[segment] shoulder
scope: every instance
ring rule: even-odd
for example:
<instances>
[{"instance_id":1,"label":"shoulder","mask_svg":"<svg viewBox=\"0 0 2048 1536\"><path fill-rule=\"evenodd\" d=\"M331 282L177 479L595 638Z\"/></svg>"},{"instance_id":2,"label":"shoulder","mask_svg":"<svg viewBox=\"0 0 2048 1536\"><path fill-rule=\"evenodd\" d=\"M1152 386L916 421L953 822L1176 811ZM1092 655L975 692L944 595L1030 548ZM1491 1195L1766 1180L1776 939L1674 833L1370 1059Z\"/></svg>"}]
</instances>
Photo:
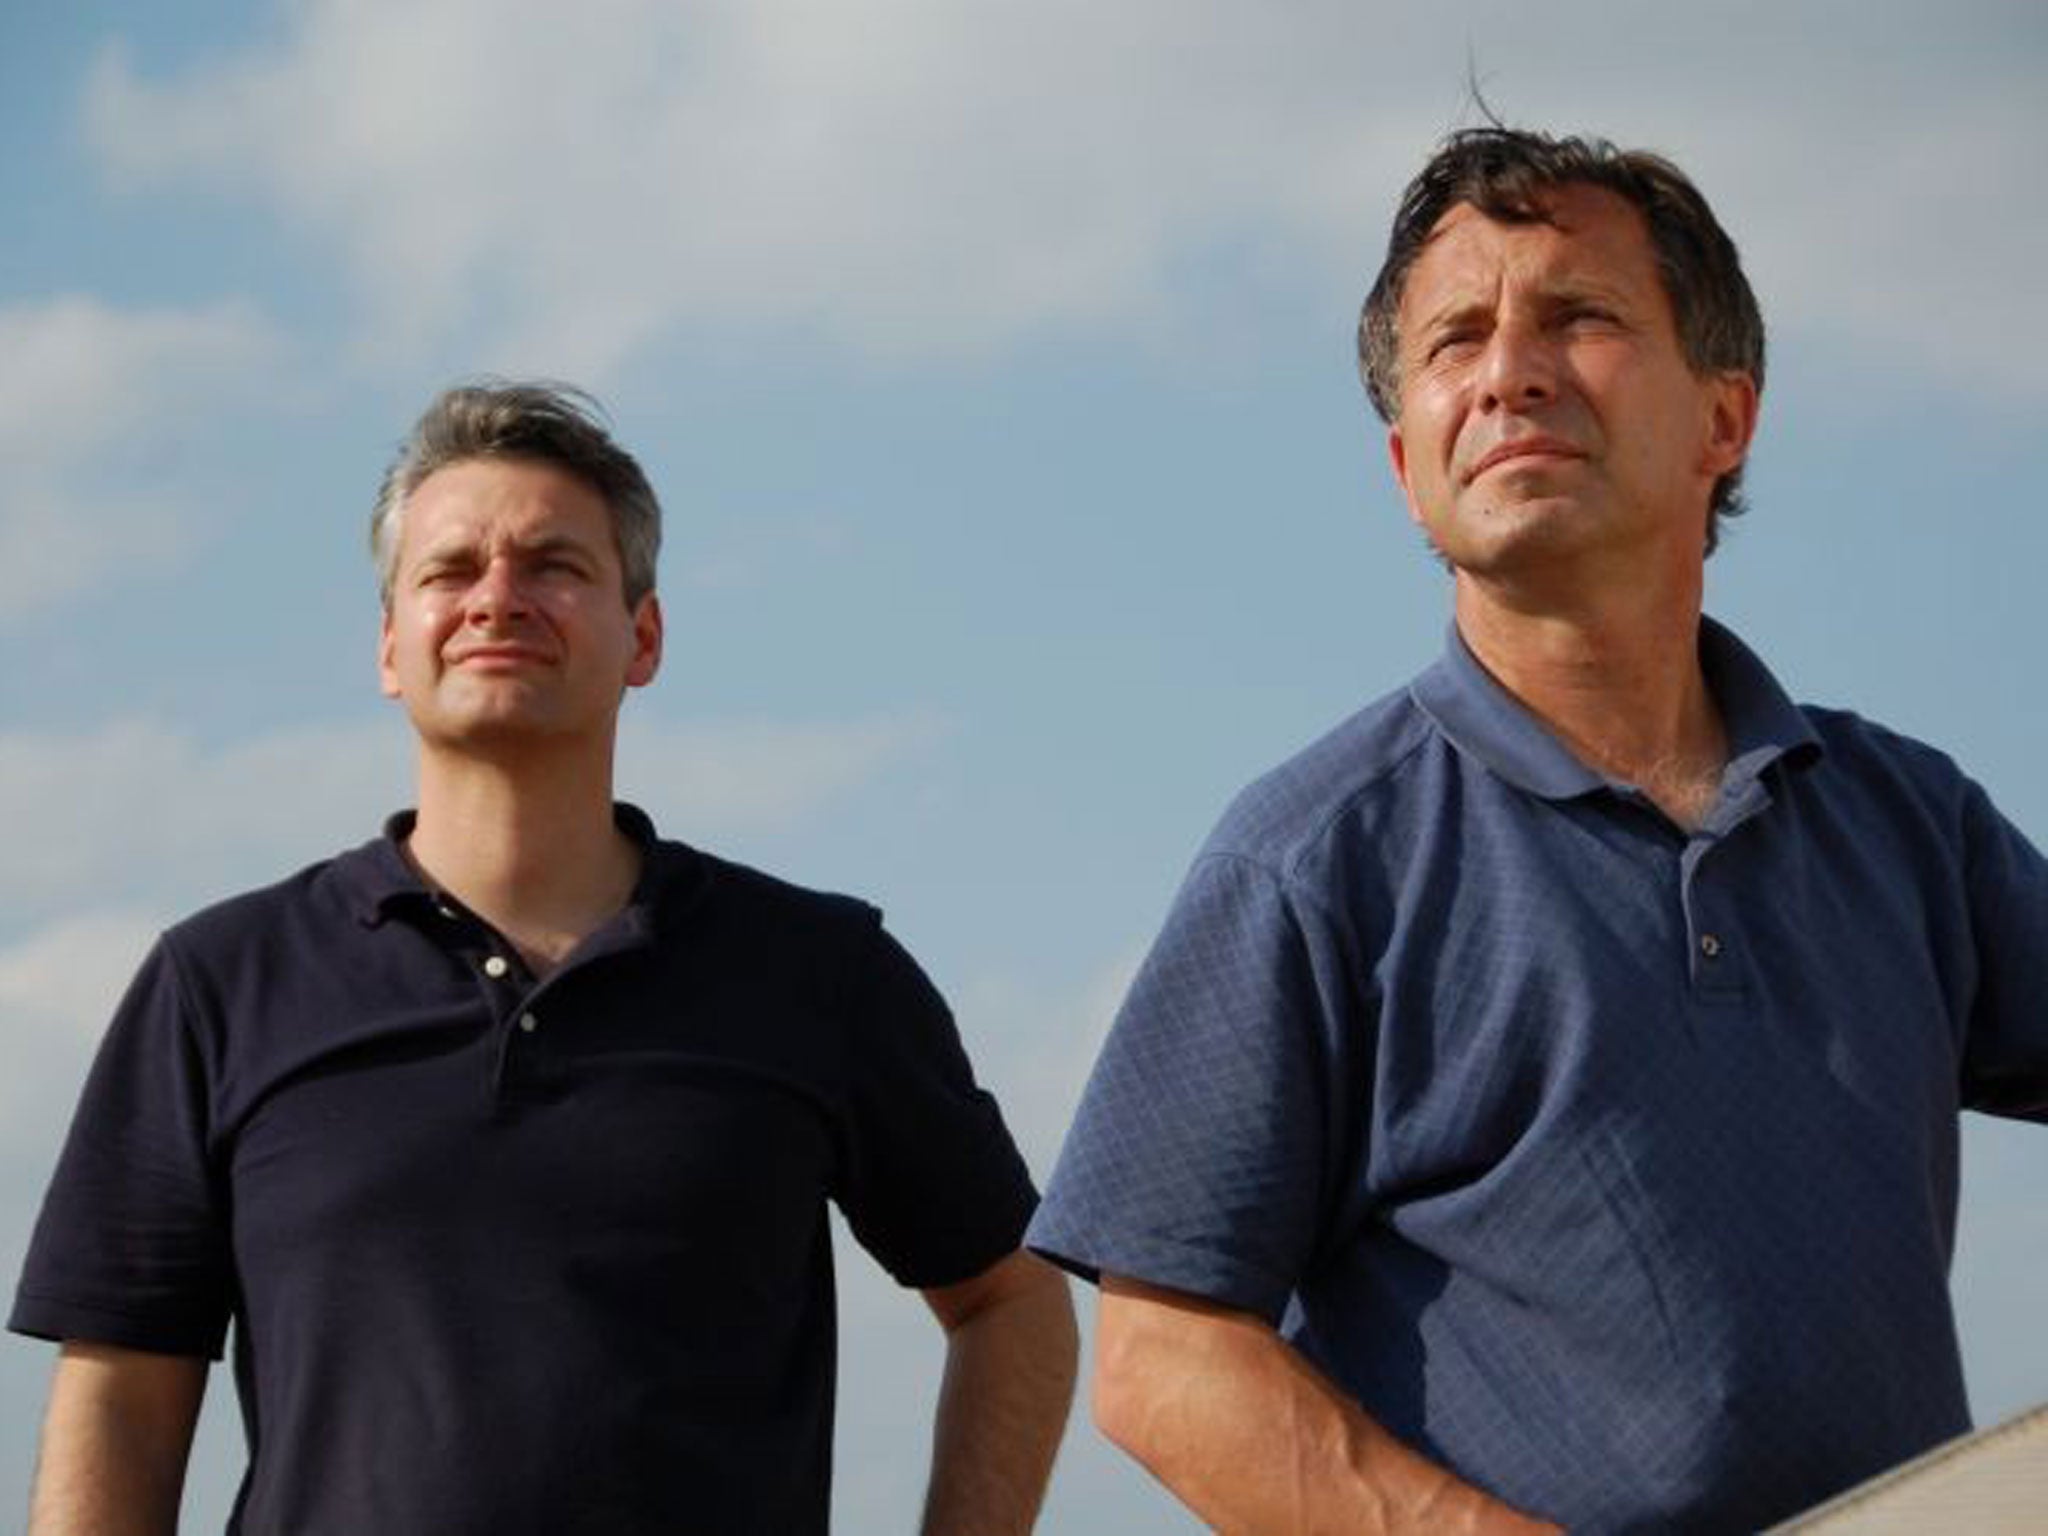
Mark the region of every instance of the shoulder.
<instances>
[{"instance_id":1,"label":"shoulder","mask_svg":"<svg viewBox=\"0 0 2048 1536\"><path fill-rule=\"evenodd\" d=\"M232 1040L246 1036L248 1022L276 1009L293 1018L306 1014L306 997L321 994L320 980L362 972L364 955L357 937L366 932L336 878L335 868L350 855L315 862L277 882L218 899L162 929L139 962L112 1017L103 1049L119 1054L194 1047L216 1068Z\"/></svg>"},{"instance_id":2,"label":"shoulder","mask_svg":"<svg viewBox=\"0 0 2048 1536\"><path fill-rule=\"evenodd\" d=\"M1800 708L1822 746L1819 765L1830 790L1871 797L1890 804L1911 804L1947 819L1959 814L1967 802L1984 799L1982 792L1946 751L1848 709L1808 705Z\"/></svg>"},{"instance_id":3,"label":"shoulder","mask_svg":"<svg viewBox=\"0 0 2048 1536\"><path fill-rule=\"evenodd\" d=\"M2009 877L2037 887L2048 877L2048 866L2025 833L1995 805L1987 792L1948 753L1928 743L1846 710L1802 707L1824 748L1809 778L1828 815L1862 846L1884 850L1916 871L1915 879L1924 884L1938 872L1968 872L1994 867L2007 870Z\"/></svg>"},{"instance_id":4,"label":"shoulder","mask_svg":"<svg viewBox=\"0 0 2048 1536\"><path fill-rule=\"evenodd\" d=\"M668 907L708 910L728 920L757 924L788 934L843 937L872 931L880 926L881 914L875 905L852 895L806 886L735 860L728 859L669 839L656 844L656 855L664 863L663 903Z\"/></svg>"},{"instance_id":5,"label":"shoulder","mask_svg":"<svg viewBox=\"0 0 2048 1536\"><path fill-rule=\"evenodd\" d=\"M281 944L342 944L360 926L372 907L362 896L362 865L375 858L374 842L308 865L279 880L217 900L168 927L163 936L163 947L184 961L205 965L262 952Z\"/></svg>"},{"instance_id":6,"label":"shoulder","mask_svg":"<svg viewBox=\"0 0 2048 1536\"><path fill-rule=\"evenodd\" d=\"M660 878L654 901L655 919L674 953L697 956L693 964L712 963L720 974L776 979L780 983L845 987L890 949L880 908L855 896L806 886L742 863L666 839L655 846Z\"/></svg>"},{"instance_id":7,"label":"shoulder","mask_svg":"<svg viewBox=\"0 0 2048 1536\"><path fill-rule=\"evenodd\" d=\"M1883 766L1938 782L1959 782L1963 775L1950 755L1933 745L1849 709L1805 703L1799 708L1828 752L1841 755L1851 767Z\"/></svg>"},{"instance_id":8,"label":"shoulder","mask_svg":"<svg viewBox=\"0 0 2048 1536\"><path fill-rule=\"evenodd\" d=\"M1436 725L1404 688L1374 701L1274 768L1256 778L1233 799L1202 849L1203 858L1233 860L1260 867L1285 883L1329 859L1355 828L1376 831L1414 816L1417 809L1415 791L1439 756L1444 743Z\"/></svg>"}]
</instances>

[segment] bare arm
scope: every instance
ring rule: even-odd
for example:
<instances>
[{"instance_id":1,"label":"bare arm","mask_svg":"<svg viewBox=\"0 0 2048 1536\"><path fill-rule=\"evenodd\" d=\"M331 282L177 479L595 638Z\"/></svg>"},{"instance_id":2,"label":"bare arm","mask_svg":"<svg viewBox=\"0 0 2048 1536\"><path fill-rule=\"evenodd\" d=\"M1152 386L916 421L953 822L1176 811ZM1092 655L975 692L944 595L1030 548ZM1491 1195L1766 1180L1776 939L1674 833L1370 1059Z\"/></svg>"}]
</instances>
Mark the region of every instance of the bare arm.
<instances>
[{"instance_id":1,"label":"bare arm","mask_svg":"<svg viewBox=\"0 0 2048 1536\"><path fill-rule=\"evenodd\" d=\"M74 1341L63 1345L53 1378L31 1505L29 1536L171 1536L175 1533L188 1453L205 1385L208 1362L204 1359L158 1354Z\"/></svg>"},{"instance_id":2,"label":"bare arm","mask_svg":"<svg viewBox=\"0 0 2048 1536\"><path fill-rule=\"evenodd\" d=\"M963 1283L924 1291L925 1298L947 1333L947 1360L935 1422L933 1463L923 1523L926 1536L1020 1536L1033 1526L1071 1402L1076 1370L1077 1334L1066 1280L1056 1269L1019 1250Z\"/></svg>"},{"instance_id":3,"label":"bare arm","mask_svg":"<svg viewBox=\"0 0 2048 1536\"><path fill-rule=\"evenodd\" d=\"M1431 1533L1435 1536L1528 1536L1561 1528L1524 1516L1406 1447L1322 1376L1261 1319L1178 1293L1111 1276L1103 1276L1093 1409L1103 1433L1142 1463L1204 1521L1224 1533Z\"/></svg>"}]
</instances>

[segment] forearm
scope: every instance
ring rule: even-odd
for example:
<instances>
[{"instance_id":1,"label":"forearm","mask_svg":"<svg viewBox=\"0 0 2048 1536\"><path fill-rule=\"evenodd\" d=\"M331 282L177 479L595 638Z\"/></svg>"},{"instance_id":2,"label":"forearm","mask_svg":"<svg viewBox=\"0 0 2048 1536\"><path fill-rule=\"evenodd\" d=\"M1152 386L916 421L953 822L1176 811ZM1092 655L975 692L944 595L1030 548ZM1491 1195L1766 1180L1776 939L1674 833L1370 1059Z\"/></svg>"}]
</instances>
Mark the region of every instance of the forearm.
<instances>
[{"instance_id":1,"label":"forearm","mask_svg":"<svg viewBox=\"0 0 2048 1536\"><path fill-rule=\"evenodd\" d=\"M31 1504L28 1536L171 1536L175 1531L190 1441L204 1387L206 1361L69 1343L65 1346L53 1378Z\"/></svg>"},{"instance_id":2,"label":"forearm","mask_svg":"<svg viewBox=\"0 0 2048 1536\"><path fill-rule=\"evenodd\" d=\"M926 1536L1020 1536L1033 1527L1069 1410L1076 1374L1077 1333L1065 1278L1033 1258L1013 1256L1002 1293L949 1327L946 1364L934 1426L933 1461L923 1523Z\"/></svg>"},{"instance_id":3,"label":"forearm","mask_svg":"<svg viewBox=\"0 0 2048 1536\"><path fill-rule=\"evenodd\" d=\"M1105 1433L1143 1464L1206 1522L1222 1533L1430 1533L1435 1536L1520 1536L1559 1529L1517 1512L1402 1444L1335 1387L1260 1320L1124 1281L1104 1281L1095 1393L1095 1413Z\"/></svg>"}]
</instances>

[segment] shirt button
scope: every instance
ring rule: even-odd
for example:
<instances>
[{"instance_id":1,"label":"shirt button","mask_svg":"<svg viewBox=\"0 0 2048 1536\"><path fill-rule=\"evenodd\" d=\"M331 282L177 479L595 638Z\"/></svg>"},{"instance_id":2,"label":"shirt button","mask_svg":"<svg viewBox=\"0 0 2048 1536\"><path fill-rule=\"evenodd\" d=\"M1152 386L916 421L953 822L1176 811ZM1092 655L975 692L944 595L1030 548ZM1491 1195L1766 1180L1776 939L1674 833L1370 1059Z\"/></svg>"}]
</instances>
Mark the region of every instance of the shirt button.
<instances>
[{"instance_id":1,"label":"shirt button","mask_svg":"<svg viewBox=\"0 0 2048 1536\"><path fill-rule=\"evenodd\" d=\"M1701 954L1709 960L1717 958L1722 952L1722 942L1716 934L1706 933L1699 938L1699 946Z\"/></svg>"},{"instance_id":2,"label":"shirt button","mask_svg":"<svg viewBox=\"0 0 2048 1536\"><path fill-rule=\"evenodd\" d=\"M483 962L483 969L486 975L494 979L501 978L506 975L509 969L508 963L502 956L492 955Z\"/></svg>"},{"instance_id":3,"label":"shirt button","mask_svg":"<svg viewBox=\"0 0 2048 1536\"><path fill-rule=\"evenodd\" d=\"M536 1015L531 1012L527 1012L522 1014L518 1021L519 1027L522 1031L530 1033L537 1029L539 1021Z\"/></svg>"}]
</instances>

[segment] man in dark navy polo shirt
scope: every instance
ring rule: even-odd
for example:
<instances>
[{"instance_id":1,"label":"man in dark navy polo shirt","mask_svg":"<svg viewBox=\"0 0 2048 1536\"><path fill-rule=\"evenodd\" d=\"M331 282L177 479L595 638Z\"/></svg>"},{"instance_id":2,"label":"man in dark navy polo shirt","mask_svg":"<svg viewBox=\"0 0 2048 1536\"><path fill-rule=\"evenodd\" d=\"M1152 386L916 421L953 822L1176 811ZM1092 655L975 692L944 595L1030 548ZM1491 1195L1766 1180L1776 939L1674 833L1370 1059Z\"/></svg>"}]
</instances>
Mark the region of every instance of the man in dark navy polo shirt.
<instances>
[{"instance_id":1,"label":"man in dark navy polo shirt","mask_svg":"<svg viewBox=\"0 0 2048 1536\"><path fill-rule=\"evenodd\" d=\"M1455 623L1442 661L1242 793L1201 852L1107 1042L1028 1241L1102 1286L1094 1404L1103 1427L1211 1524L1238 1531L1747 1531L1780 1519L1968 1427L1947 1278L1955 1215L1959 1107L2048 1119L2048 864L1945 756L1846 713L1796 707L1738 639L1702 617L1703 561L1735 499L1763 382L1763 325L1732 245L1693 186L1667 160L1598 143L1488 128L1453 135L1408 189L1360 329L1363 366L1412 515L1451 572Z\"/></svg>"},{"instance_id":2,"label":"man in dark navy polo shirt","mask_svg":"<svg viewBox=\"0 0 2048 1536\"><path fill-rule=\"evenodd\" d=\"M450 390L428 409L385 479L372 527L385 604L379 673L419 737L419 803L369 844L182 922L161 937L119 1009L91 1075L27 1258L11 1326L62 1342L36 1482L33 1536L170 1532L208 1364L229 1334L251 1455L230 1529L244 1536L535 1536L822 1531L826 1526L834 1380L834 1301L826 1201L899 1281L921 1289L949 1339L925 1521L932 1532L1020 1532L1032 1524L1071 1394L1075 1335L1063 1277L1017 1247L1035 1193L992 1099L976 1086L944 1004L869 906L792 887L657 836L645 816L612 800L612 752L622 694L654 678L663 636L654 578L660 511L642 472L572 391L498 384Z\"/></svg>"}]
</instances>

